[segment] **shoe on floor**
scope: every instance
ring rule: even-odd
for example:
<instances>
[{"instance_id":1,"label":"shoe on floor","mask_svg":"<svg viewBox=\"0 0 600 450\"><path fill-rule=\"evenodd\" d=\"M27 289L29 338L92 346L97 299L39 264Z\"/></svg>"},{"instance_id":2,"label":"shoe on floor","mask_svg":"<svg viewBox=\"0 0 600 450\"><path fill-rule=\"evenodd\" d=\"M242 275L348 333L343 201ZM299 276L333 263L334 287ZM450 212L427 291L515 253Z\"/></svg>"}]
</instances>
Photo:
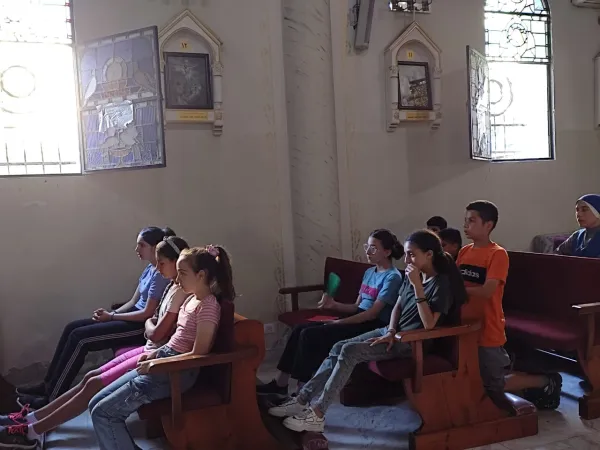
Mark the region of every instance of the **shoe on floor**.
<instances>
[{"instance_id":1,"label":"shoe on floor","mask_svg":"<svg viewBox=\"0 0 600 450\"><path fill-rule=\"evenodd\" d=\"M556 409L560 406L562 382L562 376L558 373L552 373L547 375L549 382L543 389L528 389L525 394L525 398L530 401L539 409L544 409L551 410Z\"/></svg>"},{"instance_id":2,"label":"shoe on floor","mask_svg":"<svg viewBox=\"0 0 600 450\"><path fill-rule=\"evenodd\" d=\"M43 382L38 384L29 386L20 387L16 388L17 396L31 395L36 396L47 396L46 384Z\"/></svg>"},{"instance_id":3,"label":"shoe on floor","mask_svg":"<svg viewBox=\"0 0 600 450\"><path fill-rule=\"evenodd\" d=\"M325 418L319 418L310 407L303 412L295 416L286 418L283 422L283 425L290 430L298 432L304 432L304 431L320 433L324 432L324 428Z\"/></svg>"},{"instance_id":4,"label":"shoe on floor","mask_svg":"<svg viewBox=\"0 0 600 450\"><path fill-rule=\"evenodd\" d=\"M3 427L22 424L27 424L27 420L26 416L31 412L29 405L25 405L19 412L12 413L7 415L0 415L0 426L5 426Z\"/></svg>"},{"instance_id":5,"label":"shoe on floor","mask_svg":"<svg viewBox=\"0 0 600 450\"><path fill-rule=\"evenodd\" d=\"M18 397L17 400L18 405L23 408L27 405L31 410L36 410L46 406L49 402L48 398L44 396L23 395Z\"/></svg>"},{"instance_id":6,"label":"shoe on floor","mask_svg":"<svg viewBox=\"0 0 600 450\"><path fill-rule=\"evenodd\" d=\"M296 396L292 396L283 401L280 405L269 408L268 413L275 417L288 417L296 415L302 413L306 408L307 410L307 405L301 405L298 401Z\"/></svg>"},{"instance_id":7,"label":"shoe on floor","mask_svg":"<svg viewBox=\"0 0 600 450\"><path fill-rule=\"evenodd\" d=\"M282 387L278 386L277 382L273 379L271 382L264 384L256 386L256 390L257 394L261 395L265 395L274 394L286 396L288 395L288 386Z\"/></svg>"},{"instance_id":8,"label":"shoe on floor","mask_svg":"<svg viewBox=\"0 0 600 450\"><path fill-rule=\"evenodd\" d=\"M28 426L24 424L19 425L14 425L3 428L0 431L0 448L17 449L35 449L39 443L37 440L32 440L27 437Z\"/></svg>"}]
</instances>

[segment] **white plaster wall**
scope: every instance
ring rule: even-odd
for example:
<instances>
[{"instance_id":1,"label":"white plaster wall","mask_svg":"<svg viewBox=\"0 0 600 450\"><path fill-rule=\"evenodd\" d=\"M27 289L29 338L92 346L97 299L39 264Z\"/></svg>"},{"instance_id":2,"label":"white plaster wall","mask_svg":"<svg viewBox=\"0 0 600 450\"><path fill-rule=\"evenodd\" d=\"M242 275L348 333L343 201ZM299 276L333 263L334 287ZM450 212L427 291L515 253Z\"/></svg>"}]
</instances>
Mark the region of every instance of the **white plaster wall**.
<instances>
[{"instance_id":1,"label":"white plaster wall","mask_svg":"<svg viewBox=\"0 0 600 450\"><path fill-rule=\"evenodd\" d=\"M410 126L388 134L385 130L384 111L384 73L383 50L409 24L412 17L388 12L385 2L377 2L369 50L357 55L349 48L353 38L351 30L342 29L349 46L340 63L339 72L343 73L346 115L345 132L347 145L353 241L358 252L358 246L373 228L387 226L402 236L423 225L428 217L439 214L447 218L451 225L461 228L465 205L472 200L483 198L496 202L500 210L500 222L495 235L497 241L512 249L526 249L535 234L573 229L576 225L574 218L574 202L579 195L600 190L597 174L600 163L599 135L593 130L593 58L600 48L600 37L596 11L572 7L568 1L551 0L554 44L556 107L556 162L487 163L470 161L467 109L466 45L484 51L483 0L465 0L439 1L434 2L432 15L417 15L417 19L442 50L443 70L443 124L438 131L431 131L426 127Z\"/></svg>"},{"instance_id":2,"label":"white plaster wall","mask_svg":"<svg viewBox=\"0 0 600 450\"><path fill-rule=\"evenodd\" d=\"M293 215L294 219L295 243L298 281L302 284L310 284L322 280L323 261L327 255L340 255L340 214L336 140L334 114L334 97L332 71L332 50L330 29L329 0L283 0L284 10L283 45L290 149Z\"/></svg>"},{"instance_id":3,"label":"white plaster wall","mask_svg":"<svg viewBox=\"0 0 600 450\"><path fill-rule=\"evenodd\" d=\"M0 274L0 336L3 370L25 366L35 361L49 360L63 326L70 320L89 316L94 308L129 299L142 268L133 251L138 230L145 225L168 225L192 244L224 243L233 255L235 285L240 295L235 306L240 313L267 321L274 320L276 309L276 292L284 277L284 244L282 240L282 213L286 179L278 176L281 158L287 151L281 41L281 5L271 0L240 2L236 0L172 1L130 0L76 0L75 5L76 35L82 41L152 25L164 26L188 4L192 11L213 29L225 43L223 51L225 128L222 137L213 137L211 127L182 126L166 130L167 167L163 169L140 170L45 178L0 179L0 204L2 208L0 235L4 236L3 250L4 260Z\"/></svg>"}]
</instances>

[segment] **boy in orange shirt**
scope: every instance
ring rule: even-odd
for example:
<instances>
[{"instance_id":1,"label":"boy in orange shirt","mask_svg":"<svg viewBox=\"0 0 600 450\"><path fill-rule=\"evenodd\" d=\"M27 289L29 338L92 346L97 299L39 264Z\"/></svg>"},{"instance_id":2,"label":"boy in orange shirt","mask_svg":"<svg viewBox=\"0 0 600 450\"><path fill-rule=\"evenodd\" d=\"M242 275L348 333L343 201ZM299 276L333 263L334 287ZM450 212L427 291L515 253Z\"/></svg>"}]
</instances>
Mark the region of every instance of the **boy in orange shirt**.
<instances>
[{"instance_id":1,"label":"boy in orange shirt","mask_svg":"<svg viewBox=\"0 0 600 450\"><path fill-rule=\"evenodd\" d=\"M503 401L505 391L512 392L526 391L525 396L539 408L554 409L559 406L562 381L560 374L542 375L532 375L521 373L509 373L511 361L504 347L506 341L505 328L505 320L502 305L502 299L509 268L509 259L506 250L490 240L490 235L498 221L498 208L490 201L476 201L467 205L464 226L465 236L474 242L462 248L459 253L457 263L464 279L467 292L471 301L484 301L484 315L479 344L479 361L481 377L487 393L499 406L506 405Z\"/></svg>"}]
</instances>

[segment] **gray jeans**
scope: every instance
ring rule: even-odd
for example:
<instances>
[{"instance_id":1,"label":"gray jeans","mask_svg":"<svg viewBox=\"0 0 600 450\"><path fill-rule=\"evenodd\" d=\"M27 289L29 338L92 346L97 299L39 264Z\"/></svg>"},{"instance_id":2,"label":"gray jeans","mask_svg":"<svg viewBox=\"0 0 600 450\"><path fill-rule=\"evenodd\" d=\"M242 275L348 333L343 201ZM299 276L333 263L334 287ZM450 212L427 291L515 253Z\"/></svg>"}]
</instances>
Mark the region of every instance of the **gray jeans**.
<instances>
[{"instance_id":1,"label":"gray jeans","mask_svg":"<svg viewBox=\"0 0 600 450\"><path fill-rule=\"evenodd\" d=\"M312 404L324 413L336 398L349 379L355 366L363 362L385 360L412 356L412 349L410 344L399 342L395 342L388 352L386 343L374 346L364 341L384 336L387 332L387 326L361 335L357 337L341 341L334 345L328 356L323 362L317 372L310 381L303 386L298 395L300 403L309 403L319 394L319 398Z\"/></svg>"}]
</instances>

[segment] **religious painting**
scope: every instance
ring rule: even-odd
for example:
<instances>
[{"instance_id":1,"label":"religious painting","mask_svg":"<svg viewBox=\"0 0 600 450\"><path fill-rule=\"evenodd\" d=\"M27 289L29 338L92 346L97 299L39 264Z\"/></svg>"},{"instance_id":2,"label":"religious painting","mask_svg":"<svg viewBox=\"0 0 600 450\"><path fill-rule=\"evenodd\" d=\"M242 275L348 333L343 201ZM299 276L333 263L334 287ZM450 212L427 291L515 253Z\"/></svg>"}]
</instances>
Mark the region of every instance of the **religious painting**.
<instances>
[{"instance_id":1,"label":"religious painting","mask_svg":"<svg viewBox=\"0 0 600 450\"><path fill-rule=\"evenodd\" d=\"M183 109L206 110L213 109L213 104L209 55L202 53L173 53L167 52L165 55L165 93L166 107L169 109Z\"/></svg>"},{"instance_id":2,"label":"religious painting","mask_svg":"<svg viewBox=\"0 0 600 450\"><path fill-rule=\"evenodd\" d=\"M433 110L433 105L431 87L431 80L429 74L429 66L427 62L418 62L398 61L399 96L398 103L398 109L403 110Z\"/></svg>"}]
</instances>

